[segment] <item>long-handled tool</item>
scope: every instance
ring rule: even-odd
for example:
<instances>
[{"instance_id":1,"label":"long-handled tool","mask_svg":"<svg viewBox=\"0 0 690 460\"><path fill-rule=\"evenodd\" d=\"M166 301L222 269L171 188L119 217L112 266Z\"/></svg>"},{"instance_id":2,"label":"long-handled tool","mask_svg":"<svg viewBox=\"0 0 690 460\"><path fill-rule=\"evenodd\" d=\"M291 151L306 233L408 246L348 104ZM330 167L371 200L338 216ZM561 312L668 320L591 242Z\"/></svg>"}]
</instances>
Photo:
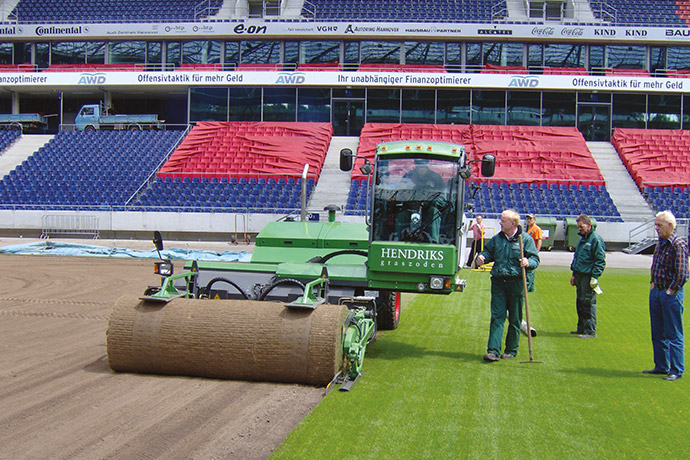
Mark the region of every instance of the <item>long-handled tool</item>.
<instances>
[{"instance_id":1,"label":"long-handled tool","mask_svg":"<svg viewBox=\"0 0 690 460\"><path fill-rule=\"evenodd\" d=\"M521 267L522 269L522 276L524 292L525 314L526 323L528 331L531 331L529 311L528 302L528 292L527 287L526 272L525 267ZM533 359L532 335L531 333L527 335L528 339L529 357L529 361L521 361L521 363L543 363L543 361L538 361ZM524 257L524 252L522 234L519 235L521 261Z\"/></svg>"}]
</instances>

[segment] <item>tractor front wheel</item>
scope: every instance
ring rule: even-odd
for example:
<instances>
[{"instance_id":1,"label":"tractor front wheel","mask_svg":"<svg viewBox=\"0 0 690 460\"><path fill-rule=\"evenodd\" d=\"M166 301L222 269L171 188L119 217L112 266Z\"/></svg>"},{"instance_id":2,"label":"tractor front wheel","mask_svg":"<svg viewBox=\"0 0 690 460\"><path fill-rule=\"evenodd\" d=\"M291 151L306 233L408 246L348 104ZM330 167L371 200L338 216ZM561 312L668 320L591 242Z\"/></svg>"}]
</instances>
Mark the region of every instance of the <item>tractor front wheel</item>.
<instances>
[{"instance_id":1,"label":"tractor front wheel","mask_svg":"<svg viewBox=\"0 0 690 460\"><path fill-rule=\"evenodd\" d=\"M377 328L380 330L393 330L397 328L399 323L401 309L400 306L400 293L391 291L382 291L379 298L380 304L377 310Z\"/></svg>"}]
</instances>

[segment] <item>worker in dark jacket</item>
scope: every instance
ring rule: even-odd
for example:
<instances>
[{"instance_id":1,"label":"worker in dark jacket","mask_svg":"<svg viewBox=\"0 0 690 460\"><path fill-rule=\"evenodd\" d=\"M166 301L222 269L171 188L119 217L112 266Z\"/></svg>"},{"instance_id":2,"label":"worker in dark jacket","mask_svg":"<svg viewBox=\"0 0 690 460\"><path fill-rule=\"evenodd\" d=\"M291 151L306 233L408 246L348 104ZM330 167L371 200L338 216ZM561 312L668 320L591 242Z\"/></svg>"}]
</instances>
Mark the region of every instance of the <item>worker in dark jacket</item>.
<instances>
[{"instance_id":1,"label":"worker in dark jacket","mask_svg":"<svg viewBox=\"0 0 690 460\"><path fill-rule=\"evenodd\" d=\"M495 262L491 271L491 315L489 336L486 354L483 359L489 362L513 358L517 355L521 328L522 314L522 308L524 301L524 288L522 276L522 269L534 270L538 267L540 260L534 241L527 233L523 232L519 224L521 218L515 210L507 210L502 213L500 221L501 231L489 240L475 260L475 267L491 262ZM504 353L500 353L502 338L506 316L509 323L506 335ZM519 239L522 235L524 257L521 256Z\"/></svg>"},{"instance_id":2,"label":"worker in dark jacket","mask_svg":"<svg viewBox=\"0 0 690 460\"><path fill-rule=\"evenodd\" d=\"M597 322L596 311L596 303L597 295L602 293L598 280L602 274L606 264L605 243L592 227L590 217L582 213L576 220L578 231L581 237L576 248L570 268L573 273L569 283L576 288L576 305L578 318L577 329L570 334L576 334L581 338L596 338L596 326Z\"/></svg>"}]
</instances>

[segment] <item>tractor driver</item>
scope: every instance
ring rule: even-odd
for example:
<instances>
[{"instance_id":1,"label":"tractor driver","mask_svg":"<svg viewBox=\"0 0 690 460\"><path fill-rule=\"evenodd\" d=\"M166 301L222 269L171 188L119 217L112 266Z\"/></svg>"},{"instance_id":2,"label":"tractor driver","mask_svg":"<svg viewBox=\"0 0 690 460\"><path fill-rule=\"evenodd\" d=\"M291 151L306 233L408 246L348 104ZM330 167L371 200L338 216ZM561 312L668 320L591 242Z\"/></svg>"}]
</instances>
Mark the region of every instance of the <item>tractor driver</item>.
<instances>
[{"instance_id":1,"label":"tractor driver","mask_svg":"<svg viewBox=\"0 0 690 460\"><path fill-rule=\"evenodd\" d=\"M401 241L426 241L440 243L441 211L447 203L447 185L440 175L429 168L428 160L416 158L414 162L414 167L405 174L398 185L398 189L411 190L409 201L403 210L396 218L396 231Z\"/></svg>"}]
</instances>

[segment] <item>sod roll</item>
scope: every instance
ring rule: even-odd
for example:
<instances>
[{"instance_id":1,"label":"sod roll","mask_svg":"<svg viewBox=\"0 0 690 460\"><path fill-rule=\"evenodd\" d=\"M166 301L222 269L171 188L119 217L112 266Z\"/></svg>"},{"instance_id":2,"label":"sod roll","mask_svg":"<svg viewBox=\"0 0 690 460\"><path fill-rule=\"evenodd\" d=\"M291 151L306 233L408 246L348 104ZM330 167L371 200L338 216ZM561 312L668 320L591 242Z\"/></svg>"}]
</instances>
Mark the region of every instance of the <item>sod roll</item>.
<instances>
[{"instance_id":1,"label":"sod roll","mask_svg":"<svg viewBox=\"0 0 690 460\"><path fill-rule=\"evenodd\" d=\"M342 336L347 310L345 306L321 305L313 310L288 309L281 303L238 300L212 300L176 299L166 304L142 301L133 296L123 296L116 302L109 321L107 340L107 354L109 366L115 371L194 376L227 379L269 381L327 385L343 367Z\"/></svg>"}]
</instances>

